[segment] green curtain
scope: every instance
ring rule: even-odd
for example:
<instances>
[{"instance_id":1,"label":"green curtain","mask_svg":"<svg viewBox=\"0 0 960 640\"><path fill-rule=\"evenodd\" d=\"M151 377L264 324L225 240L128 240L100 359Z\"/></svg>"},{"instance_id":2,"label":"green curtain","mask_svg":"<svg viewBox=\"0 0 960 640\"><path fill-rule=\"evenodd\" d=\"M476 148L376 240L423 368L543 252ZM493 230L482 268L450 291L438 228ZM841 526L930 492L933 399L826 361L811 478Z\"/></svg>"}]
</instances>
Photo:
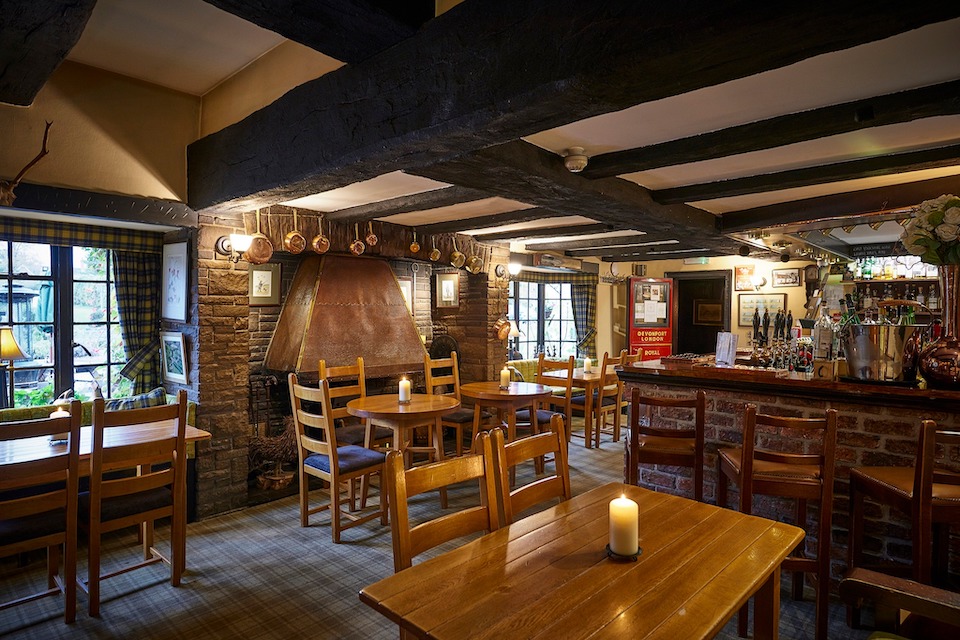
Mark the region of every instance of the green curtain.
<instances>
[{"instance_id":1,"label":"green curtain","mask_svg":"<svg viewBox=\"0 0 960 640\"><path fill-rule=\"evenodd\" d=\"M120 374L133 381L133 393L138 394L147 392L158 386L160 381L159 368L159 320L161 265L161 256L154 253L112 251L112 258L117 301L127 363Z\"/></svg>"},{"instance_id":2,"label":"green curtain","mask_svg":"<svg viewBox=\"0 0 960 640\"><path fill-rule=\"evenodd\" d=\"M582 357L597 357L596 350L596 320L598 275L582 273L554 273L529 271L525 270L515 276L510 276L514 280L542 284L571 283L571 291L574 320L578 338L578 349Z\"/></svg>"}]
</instances>

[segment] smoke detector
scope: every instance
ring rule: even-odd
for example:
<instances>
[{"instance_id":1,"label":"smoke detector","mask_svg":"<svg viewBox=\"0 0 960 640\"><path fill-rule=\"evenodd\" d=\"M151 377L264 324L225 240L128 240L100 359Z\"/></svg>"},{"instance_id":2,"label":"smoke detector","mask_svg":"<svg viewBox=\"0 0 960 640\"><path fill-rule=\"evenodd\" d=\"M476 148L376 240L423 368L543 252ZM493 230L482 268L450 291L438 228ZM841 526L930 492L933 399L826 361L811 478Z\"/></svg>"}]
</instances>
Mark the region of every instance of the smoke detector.
<instances>
[{"instance_id":1,"label":"smoke detector","mask_svg":"<svg viewBox=\"0 0 960 640\"><path fill-rule=\"evenodd\" d=\"M585 155L583 147L571 147L565 152L564 159L564 166L571 172L578 173L584 170L588 163L589 158Z\"/></svg>"}]
</instances>

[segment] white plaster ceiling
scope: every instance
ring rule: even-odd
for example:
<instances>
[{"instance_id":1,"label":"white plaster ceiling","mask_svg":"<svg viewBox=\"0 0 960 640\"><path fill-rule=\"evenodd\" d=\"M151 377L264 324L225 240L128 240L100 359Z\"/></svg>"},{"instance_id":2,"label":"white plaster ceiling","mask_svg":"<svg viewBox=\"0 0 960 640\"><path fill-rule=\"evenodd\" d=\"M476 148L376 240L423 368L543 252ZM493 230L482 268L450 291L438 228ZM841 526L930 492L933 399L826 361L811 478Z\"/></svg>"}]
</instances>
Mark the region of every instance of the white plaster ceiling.
<instances>
[{"instance_id":1,"label":"white plaster ceiling","mask_svg":"<svg viewBox=\"0 0 960 640\"><path fill-rule=\"evenodd\" d=\"M492 197L458 204L419 211L415 211L378 218L378 220L400 225L415 226L443 222L460 219L467 219L532 208L532 205L500 197Z\"/></svg>"},{"instance_id":2,"label":"white plaster ceiling","mask_svg":"<svg viewBox=\"0 0 960 640\"><path fill-rule=\"evenodd\" d=\"M396 171L343 187L280 203L287 206L303 208L323 212L330 212L357 206L426 192L449 187L449 184Z\"/></svg>"}]
</instances>

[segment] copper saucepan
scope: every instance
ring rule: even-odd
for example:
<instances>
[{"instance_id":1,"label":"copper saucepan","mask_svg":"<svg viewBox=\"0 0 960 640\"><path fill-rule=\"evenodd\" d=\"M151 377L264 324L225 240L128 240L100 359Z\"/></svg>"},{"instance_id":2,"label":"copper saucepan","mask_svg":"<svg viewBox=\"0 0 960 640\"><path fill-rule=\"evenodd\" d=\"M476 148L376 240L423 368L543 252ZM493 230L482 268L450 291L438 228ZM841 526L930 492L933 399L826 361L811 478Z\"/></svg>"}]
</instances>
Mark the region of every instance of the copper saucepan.
<instances>
[{"instance_id":1,"label":"copper saucepan","mask_svg":"<svg viewBox=\"0 0 960 640\"><path fill-rule=\"evenodd\" d=\"M258 209L256 215L257 227L257 231L252 237L251 245L244 254L245 259L252 264L262 264L266 263L271 259L274 249L273 245L267 236L260 232L260 210Z\"/></svg>"},{"instance_id":2,"label":"copper saucepan","mask_svg":"<svg viewBox=\"0 0 960 640\"><path fill-rule=\"evenodd\" d=\"M329 239L323 234L323 216L321 215L318 220L319 233L312 238L311 247L315 253L320 254L326 253L330 247Z\"/></svg>"},{"instance_id":3,"label":"copper saucepan","mask_svg":"<svg viewBox=\"0 0 960 640\"><path fill-rule=\"evenodd\" d=\"M306 239L298 229L297 209L294 209L293 216L293 229L285 235L283 242L285 249L292 254L299 254L306 248Z\"/></svg>"}]
</instances>

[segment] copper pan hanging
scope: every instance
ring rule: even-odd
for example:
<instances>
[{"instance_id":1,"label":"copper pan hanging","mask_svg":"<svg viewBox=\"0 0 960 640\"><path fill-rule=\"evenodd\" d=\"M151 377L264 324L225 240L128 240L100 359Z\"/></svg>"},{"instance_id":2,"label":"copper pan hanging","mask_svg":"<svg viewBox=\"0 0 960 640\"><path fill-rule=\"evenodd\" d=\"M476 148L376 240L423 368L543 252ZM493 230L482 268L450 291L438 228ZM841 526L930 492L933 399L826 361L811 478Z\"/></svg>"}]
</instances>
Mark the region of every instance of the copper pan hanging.
<instances>
[{"instance_id":1,"label":"copper pan hanging","mask_svg":"<svg viewBox=\"0 0 960 640\"><path fill-rule=\"evenodd\" d=\"M298 230L298 224L297 209L293 210L293 229L285 235L283 242L285 250L294 255L299 254L306 248L306 240L302 233Z\"/></svg>"},{"instance_id":2,"label":"copper pan hanging","mask_svg":"<svg viewBox=\"0 0 960 640\"><path fill-rule=\"evenodd\" d=\"M253 234L250 246L244 254L245 259L250 263L259 265L269 262L273 254L274 248L268 237L261 232L260 221L260 210L258 209L256 213L257 232Z\"/></svg>"},{"instance_id":3,"label":"copper pan hanging","mask_svg":"<svg viewBox=\"0 0 960 640\"><path fill-rule=\"evenodd\" d=\"M323 216L321 215L318 219L318 234L311 239L311 247L314 252L318 254L323 254L329 251L330 245L329 239L323 234Z\"/></svg>"}]
</instances>

